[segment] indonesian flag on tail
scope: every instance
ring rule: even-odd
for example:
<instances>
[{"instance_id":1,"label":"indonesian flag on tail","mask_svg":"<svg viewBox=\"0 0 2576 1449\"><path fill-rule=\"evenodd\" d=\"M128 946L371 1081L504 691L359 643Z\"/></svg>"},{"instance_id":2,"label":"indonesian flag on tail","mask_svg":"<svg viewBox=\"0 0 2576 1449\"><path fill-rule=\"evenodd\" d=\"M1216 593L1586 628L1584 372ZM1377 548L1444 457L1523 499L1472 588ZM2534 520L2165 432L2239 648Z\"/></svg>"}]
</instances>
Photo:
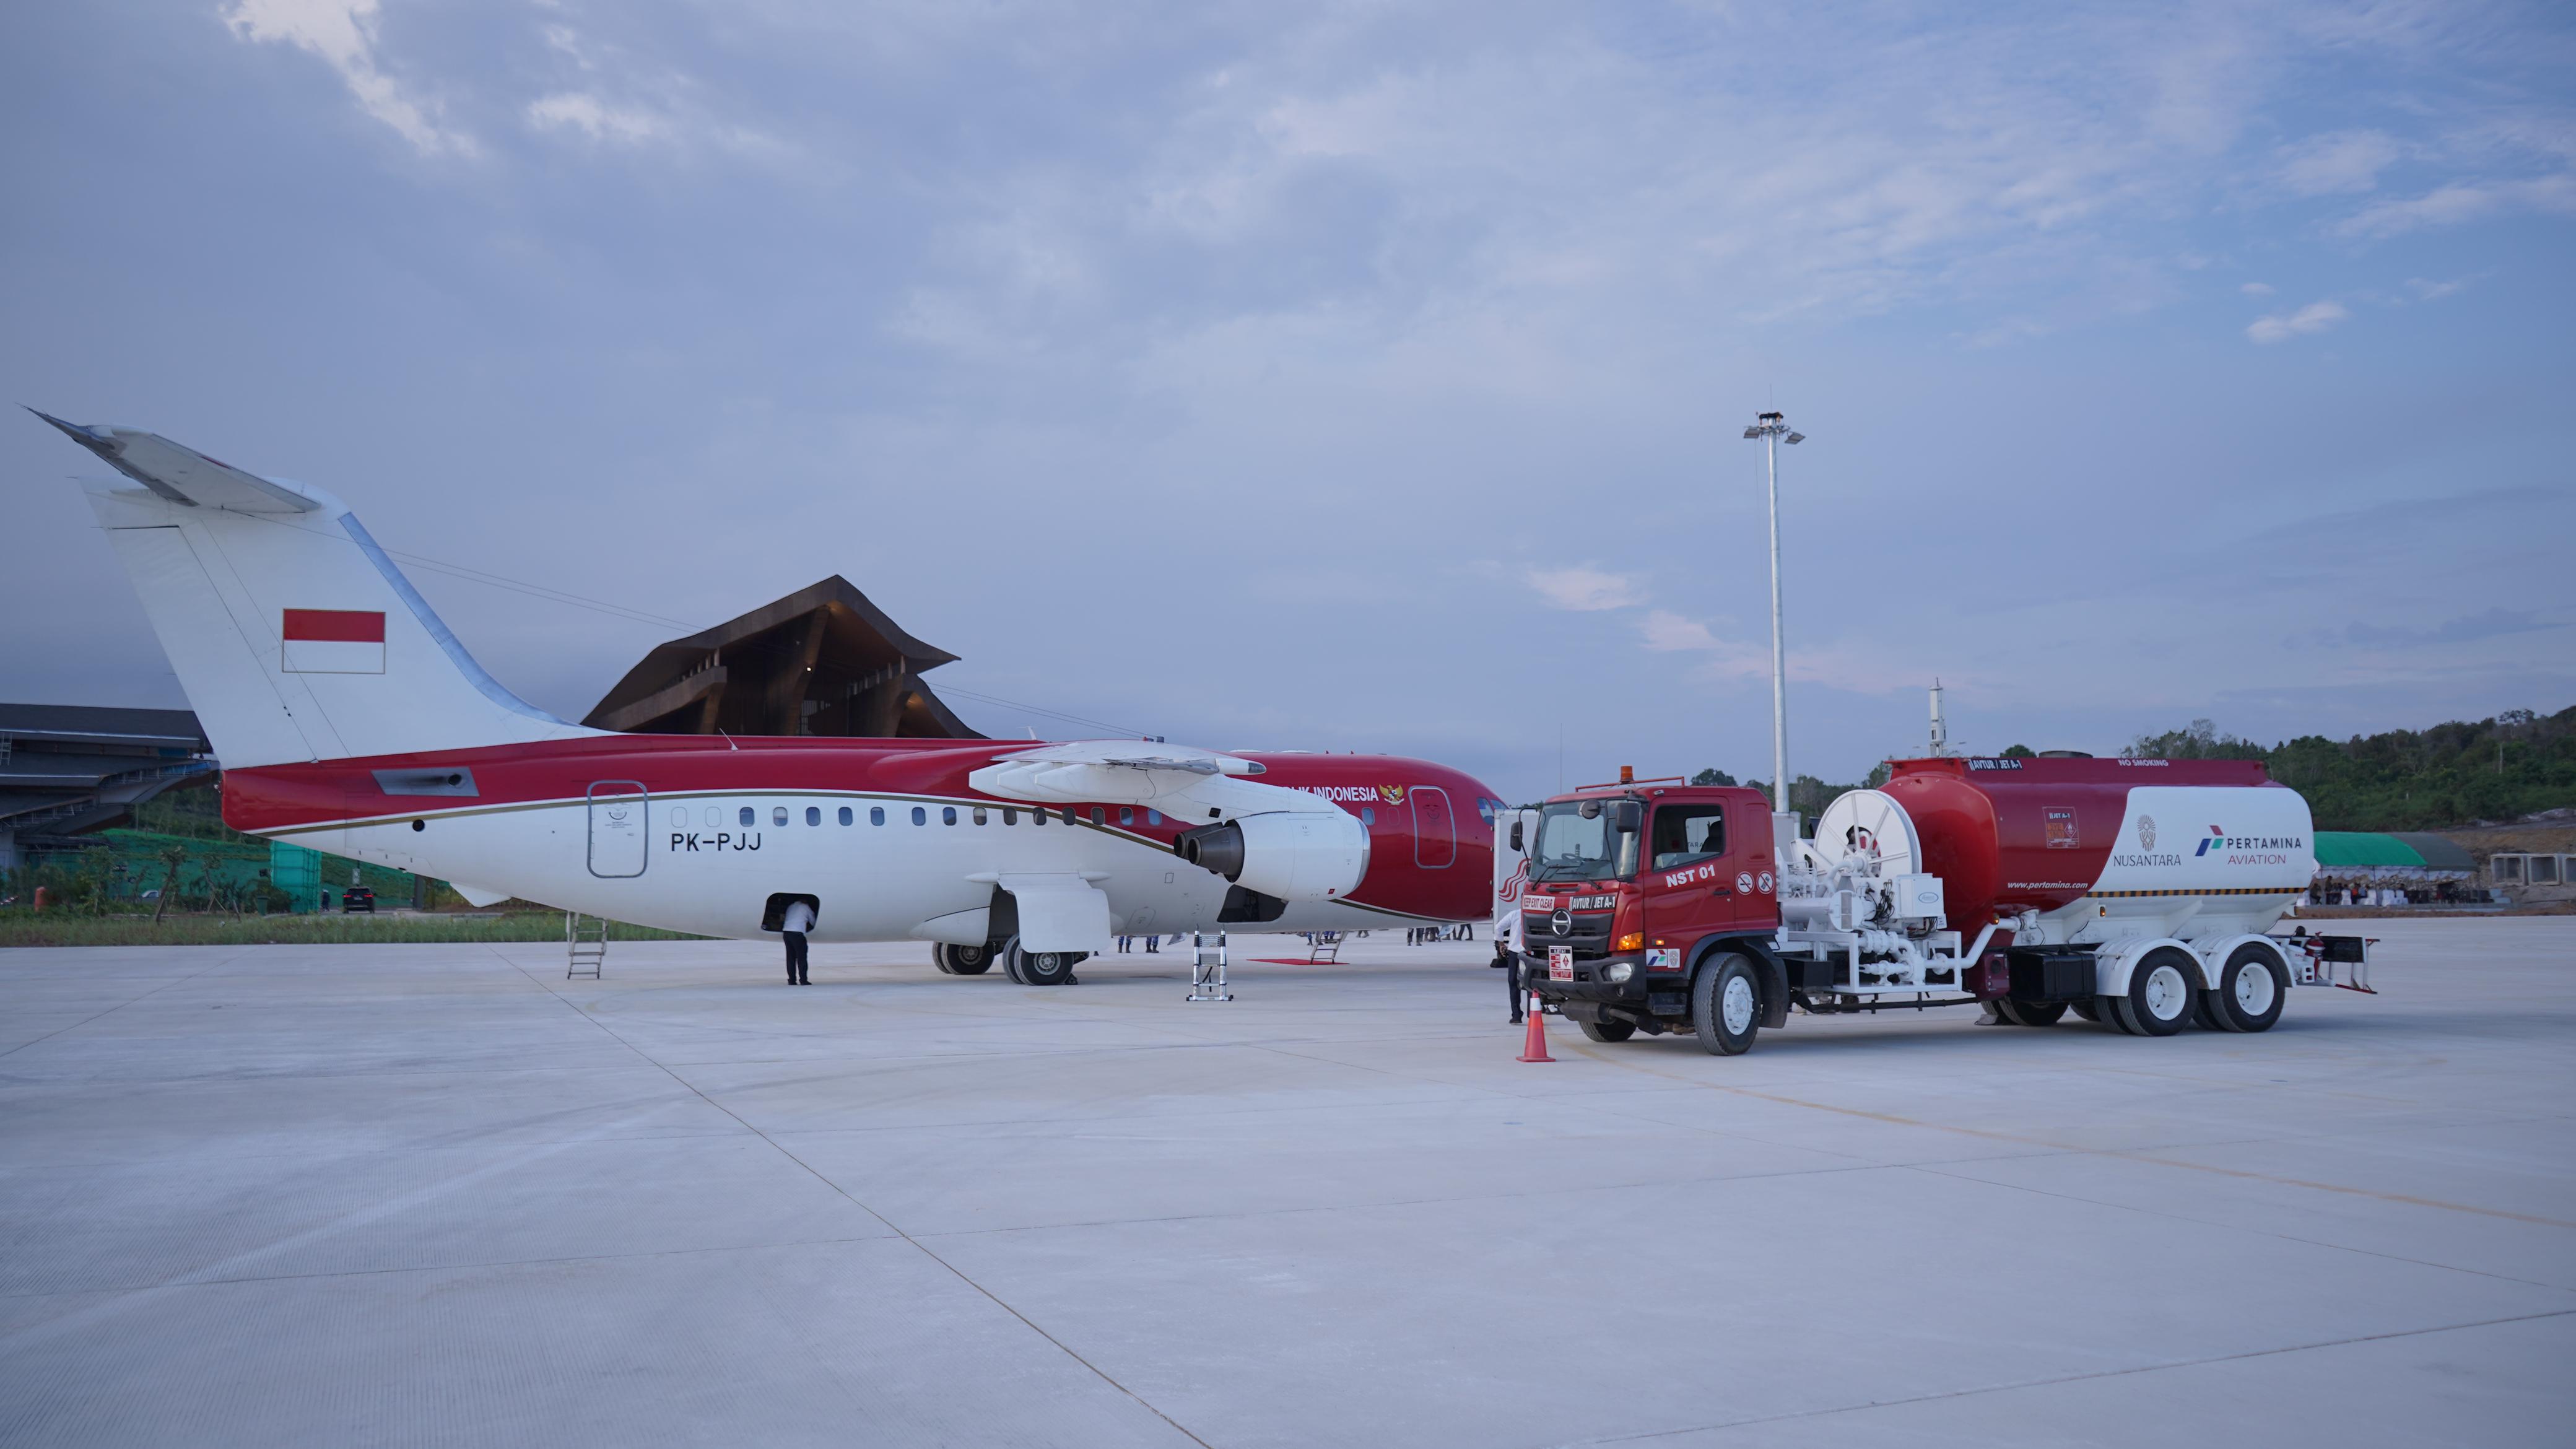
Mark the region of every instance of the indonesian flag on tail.
<instances>
[{"instance_id":1,"label":"indonesian flag on tail","mask_svg":"<svg viewBox=\"0 0 2576 1449\"><path fill-rule=\"evenodd\" d=\"M385 667L385 615L380 611L289 609L284 610L282 667L285 672L383 674Z\"/></svg>"}]
</instances>

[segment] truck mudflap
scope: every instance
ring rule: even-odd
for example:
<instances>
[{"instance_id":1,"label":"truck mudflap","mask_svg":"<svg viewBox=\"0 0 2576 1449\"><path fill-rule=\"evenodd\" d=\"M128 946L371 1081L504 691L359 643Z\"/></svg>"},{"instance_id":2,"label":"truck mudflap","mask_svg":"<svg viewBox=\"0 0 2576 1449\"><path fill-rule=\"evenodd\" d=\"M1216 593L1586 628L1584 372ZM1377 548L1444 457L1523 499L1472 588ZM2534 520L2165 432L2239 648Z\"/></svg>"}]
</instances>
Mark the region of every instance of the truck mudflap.
<instances>
[{"instance_id":1,"label":"truck mudflap","mask_svg":"<svg viewBox=\"0 0 2576 1449\"><path fill-rule=\"evenodd\" d=\"M2283 951L2295 986L2330 986L2367 994L2378 994L2369 979L2369 947L2378 943L2380 938L2333 935L2309 935L2302 933L2271 938Z\"/></svg>"}]
</instances>

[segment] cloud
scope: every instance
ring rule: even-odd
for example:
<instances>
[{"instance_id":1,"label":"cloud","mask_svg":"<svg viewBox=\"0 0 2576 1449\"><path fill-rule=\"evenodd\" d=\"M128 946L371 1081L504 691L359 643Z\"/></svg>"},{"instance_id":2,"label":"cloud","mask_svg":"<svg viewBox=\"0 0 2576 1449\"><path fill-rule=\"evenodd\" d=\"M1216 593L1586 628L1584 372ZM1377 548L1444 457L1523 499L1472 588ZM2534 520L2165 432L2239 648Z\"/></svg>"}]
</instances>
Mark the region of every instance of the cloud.
<instances>
[{"instance_id":1,"label":"cloud","mask_svg":"<svg viewBox=\"0 0 2576 1449\"><path fill-rule=\"evenodd\" d=\"M2275 289L2269 284L2252 280L2241 285L2239 289L2241 293L2248 296L2261 297L2273 295Z\"/></svg>"},{"instance_id":2,"label":"cloud","mask_svg":"<svg viewBox=\"0 0 2576 1449\"><path fill-rule=\"evenodd\" d=\"M669 134L669 124L660 117L635 108L615 106L587 92L561 92L542 97L527 106L527 118L536 128L578 131L591 139L635 143L658 139Z\"/></svg>"},{"instance_id":3,"label":"cloud","mask_svg":"<svg viewBox=\"0 0 2576 1449\"><path fill-rule=\"evenodd\" d=\"M1574 566L1562 569L1535 571L1528 575L1528 582L1552 607L1572 611L1597 611L1633 606L1644 601L1634 581L1628 578L1603 572L1588 566Z\"/></svg>"},{"instance_id":4,"label":"cloud","mask_svg":"<svg viewBox=\"0 0 2576 1449\"><path fill-rule=\"evenodd\" d=\"M2376 130L2357 130L2321 134L2283 148L2275 176L2293 194L2304 196L2360 193L2376 189L2378 174L2406 154L2404 146L2389 136Z\"/></svg>"},{"instance_id":5,"label":"cloud","mask_svg":"<svg viewBox=\"0 0 2576 1449\"><path fill-rule=\"evenodd\" d=\"M2327 300L2313 303L2293 313L2271 315L2259 319L2247 327L2246 334L2256 344L2270 344L2287 340L2294 336L2321 333L2350 316L2347 309L2337 302Z\"/></svg>"},{"instance_id":6,"label":"cloud","mask_svg":"<svg viewBox=\"0 0 2576 1449\"><path fill-rule=\"evenodd\" d=\"M719 112L737 110L747 97L708 94L711 87L676 63L638 54L626 44L587 35L566 24L546 23L539 31L560 78L554 88L527 103L520 114L530 129L596 144L657 147L672 152L711 150L770 164L772 171L806 160L774 135Z\"/></svg>"},{"instance_id":7,"label":"cloud","mask_svg":"<svg viewBox=\"0 0 2576 1449\"><path fill-rule=\"evenodd\" d=\"M2517 213L2534 212L2561 215L2576 214L2576 172L2563 171L2548 175L2514 180L2454 182L2415 198L2382 202L2347 219L2335 229L2342 235L2369 238L2383 238L2425 228L2459 225Z\"/></svg>"},{"instance_id":8,"label":"cloud","mask_svg":"<svg viewBox=\"0 0 2576 1449\"><path fill-rule=\"evenodd\" d=\"M397 132L423 154L475 155L478 149L471 136L436 125L422 104L411 99L380 67L376 55L377 0L237 0L222 16L230 28L245 41L286 43L314 53L336 70L364 111Z\"/></svg>"},{"instance_id":9,"label":"cloud","mask_svg":"<svg viewBox=\"0 0 2576 1449\"><path fill-rule=\"evenodd\" d=\"M2479 613L2458 617L2430 627L2382 626L2353 621L2339 631L2320 631L2316 641L2328 647L2408 648L2463 644L2492 638L2564 627L2543 620L2536 611L2493 607Z\"/></svg>"},{"instance_id":10,"label":"cloud","mask_svg":"<svg viewBox=\"0 0 2576 1449\"><path fill-rule=\"evenodd\" d=\"M2464 277L2458 279L2438 282L2420 278L2409 279L2404 285L2417 302L2427 302L2441 299L2457 293L2468 285L2473 278Z\"/></svg>"},{"instance_id":11,"label":"cloud","mask_svg":"<svg viewBox=\"0 0 2576 1449\"><path fill-rule=\"evenodd\" d=\"M1658 608L1650 612L1638 625L1645 648L1656 651L1717 651L1726 648L1704 624Z\"/></svg>"}]
</instances>

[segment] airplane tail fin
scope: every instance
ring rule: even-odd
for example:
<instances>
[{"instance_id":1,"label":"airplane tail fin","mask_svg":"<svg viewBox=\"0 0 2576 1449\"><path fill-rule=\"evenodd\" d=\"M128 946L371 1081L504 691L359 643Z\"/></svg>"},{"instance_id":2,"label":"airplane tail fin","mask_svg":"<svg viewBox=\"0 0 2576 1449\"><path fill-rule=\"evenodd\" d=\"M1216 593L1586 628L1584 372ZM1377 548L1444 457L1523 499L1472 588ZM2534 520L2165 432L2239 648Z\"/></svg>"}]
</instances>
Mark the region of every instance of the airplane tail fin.
<instances>
[{"instance_id":1,"label":"airplane tail fin","mask_svg":"<svg viewBox=\"0 0 2576 1449\"><path fill-rule=\"evenodd\" d=\"M230 767L458 749L596 734L522 702L480 668L344 504L320 489L252 474L145 431L77 425L37 413L140 487L104 480L84 483L93 505L220 760Z\"/></svg>"}]
</instances>

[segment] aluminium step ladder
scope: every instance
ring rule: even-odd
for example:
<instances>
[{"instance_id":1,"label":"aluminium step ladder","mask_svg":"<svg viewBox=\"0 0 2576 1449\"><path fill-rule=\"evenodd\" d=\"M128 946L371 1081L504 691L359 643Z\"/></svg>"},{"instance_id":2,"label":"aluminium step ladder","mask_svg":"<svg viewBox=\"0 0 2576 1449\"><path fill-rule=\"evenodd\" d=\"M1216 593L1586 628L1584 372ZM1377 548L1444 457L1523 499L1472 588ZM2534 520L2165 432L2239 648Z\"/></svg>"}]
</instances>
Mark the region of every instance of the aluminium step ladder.
<instances>
[{"instance_id":1,"label":"aluminium step ladder","mask_svg":"<svg viewBox=\"0 0 2576 1449\"><path fill-rule=\"evenodd\" d=\"M568 960L566 979L586 978L596 980L601 979L608 938L608 922L603 918L588 917L569 910L566 914L566 936Z\"/></svg>"},{"instance_id":2,"label":"aluminium step ladder","mask_svg":"<svg viewBox=\"0 0 2576 1449\"><path fill-rule=\"evenodd\" d=\"M1216 932L1214 944L1210 946L1208 933L1200 931L1192 934L1193 955L1192 988L1185 1000L1192 1002L1225 1002L1233 999L1226 982L1227 954L1227 939L1224 931Z\"/></svg>"}]
</instances>

